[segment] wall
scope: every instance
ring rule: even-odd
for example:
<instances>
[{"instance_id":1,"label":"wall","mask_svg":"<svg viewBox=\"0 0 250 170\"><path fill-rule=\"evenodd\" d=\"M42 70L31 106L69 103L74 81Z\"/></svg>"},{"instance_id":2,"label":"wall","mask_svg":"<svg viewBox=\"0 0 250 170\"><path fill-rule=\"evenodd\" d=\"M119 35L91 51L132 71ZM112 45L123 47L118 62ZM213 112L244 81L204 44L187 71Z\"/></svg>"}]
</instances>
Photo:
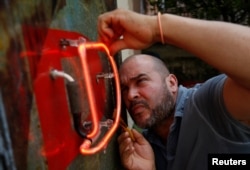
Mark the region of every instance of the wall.
<instances>
[{"instance_id":1,"label":"wall","mask_svg":"<svg viewBox=\"0 0 250 170\"><path fill-rule=\"evenodd\" d=\"M56 30L62 31L84 35L92 41L97 40L97 35L96 28L98 15L106 11L116 8L116 2L113 0L40 0L6 0L0 2L0 33L1 37L0 42L0 116L1 129L0 152L0 169L60 169L59 166L63 169L109 169L122 169L120 163L117 145L116 134L112 139L105 151L89 156L79 154L79 145L82 140L76 133L72 124L72 118L68 110L68 104L64 96L59 97L51 96L42 102L46 107L50 105L51 101L58 102L57 106L53 105L55 120L51 120L51 113L45 117L43 115L48 113L43 113L39 112L40 105L38 99L36 91L40 91L46 89L46 82L41 86L36 85L41 72L40 68L46 68L41 65L56 61L52 58L61 57L53 55L51 50L51 59L44 57L46 52L49 48L44 48L48 41L56 50L58 41L54 41L57 35L50 34L52 29ZM111 117L114 106L114 102L107 102L113 100L112 92L112 84L106 87L106 101L104 108L104 116ZM102 60L101 66L104 72L110 69L106 60ZM48 139L53 139L54 143L59 141L60 145L54 146L53 142L48 146ZM48 147L53 148L53 152L48 153L46 149ZM60 103L62 99L65 102L63 106ZM68 137L68 132L73 137ZM47 121L41 121L44 117ZM64 94L65 89L61 88ZM52 90L51 93L57 93ZM57 136L52 136L56 133Z\"/></svg>"}]
</instances>

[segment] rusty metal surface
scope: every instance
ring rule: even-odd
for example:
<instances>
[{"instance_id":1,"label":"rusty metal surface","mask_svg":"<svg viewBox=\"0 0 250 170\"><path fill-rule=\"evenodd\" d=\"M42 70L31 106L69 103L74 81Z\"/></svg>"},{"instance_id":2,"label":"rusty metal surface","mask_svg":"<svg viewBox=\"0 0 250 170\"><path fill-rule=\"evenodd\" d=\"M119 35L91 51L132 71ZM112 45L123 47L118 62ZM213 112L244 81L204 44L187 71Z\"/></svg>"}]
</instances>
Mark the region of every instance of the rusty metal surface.
<instances>
[{"instance_id":1,"label":"rusty metal surface","mask_svg":"<svg viewBox=\"0 0 250 170\"><path fill-rule=\"evenodd\" d=\"M43 138L36 103L34 96L33 86L32 82L36 76L36 70L35 66L41 59L41 52L49 28L78 32L89 37L90 40L96 40L97 36L96 29L96 21L99 14L105 11L114 9L117 3L113 0L50 0L5 0L0 2L0 36L0 88L2 92L3 102L5 109L6 116L14 158L14 163L17 169L48 169L46 158L39 152L43 145ZM101 153L87 157L79 155L69 164L67 169L121 169L116 140L113 138L105 153ZM113 104L112 99L106 103L105 114L109 114L109 111L112 110ZM103 67L107 70L109 70L108 64L102 60ZM112 95L111 91L108 87L107 93ZM31 55L32 62L26 58ZM27 52L27 43L29 50Z\"/></svg>"}]
</instances>

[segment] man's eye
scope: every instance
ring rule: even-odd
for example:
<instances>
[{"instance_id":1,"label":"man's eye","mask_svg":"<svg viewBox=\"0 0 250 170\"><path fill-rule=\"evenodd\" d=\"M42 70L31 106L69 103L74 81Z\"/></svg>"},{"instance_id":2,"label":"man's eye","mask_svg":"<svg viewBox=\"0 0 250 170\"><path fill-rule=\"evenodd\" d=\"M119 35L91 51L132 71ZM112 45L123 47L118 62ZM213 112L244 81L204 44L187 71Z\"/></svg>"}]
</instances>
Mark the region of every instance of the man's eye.
<instances>
[{"instance_id":1,"label":"man's eye","mask_svg":"<svg viewBox=\"0 0 250 170\"><path fill-rule=\"evenodd\" d=\"M145 82L147 80L144 78L142 78L137 81L138 84L141 83Z\"/></svg>"}]
</instances>

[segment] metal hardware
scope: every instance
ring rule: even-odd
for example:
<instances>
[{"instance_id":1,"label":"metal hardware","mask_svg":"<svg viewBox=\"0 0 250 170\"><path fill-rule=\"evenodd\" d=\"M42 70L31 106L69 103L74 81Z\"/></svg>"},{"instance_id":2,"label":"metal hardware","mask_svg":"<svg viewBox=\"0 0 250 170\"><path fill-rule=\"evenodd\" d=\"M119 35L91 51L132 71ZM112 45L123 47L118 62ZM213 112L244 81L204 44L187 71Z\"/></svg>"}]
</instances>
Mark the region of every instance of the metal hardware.
<instances>
[{"instance_id":1,"label":"metal hardware","mask_svg":"<svg viewBox=\"0 0 250 170\"><path fill-rule=\"evenodd\" d=\"M113 124L113 120L111 119L107 119L107 120L99 122L100 128L105 127L108 129L110 129L111 128ZM92 123L91 121L84 121L82 125L84 129L88 131L89 130L91 129Z\"/></svg>"},{"instance_id":2,"label":"metal hardware","mask_svg":"<svg viewBox=\"0 0 250 170\"><path fill-rule=\"evenodd\" d=\"M72 76L62 71L56 70L57 69L52 69L50 72L51 77L54 79L58 78L56 77L61 77L69 81L70 82L74 82L74 80Z\"/></svg>"},{"instance_id":3,"label":"metal hardware","mask_svg":"<svg viewBox=\"0 0 250 170\"><path fill-rule=\"evenodd\" d=\"M73 124L76 131L78 135L84 138L86 138L87 134L83 131L81 126L82 108L82 104L80 99L82 98L79 88L79 86L78 82L75 81L72 76L62 71L56 70L57 69L52 69L50 72L51 77L54 79L59 78L63 78L67 80L68 82L66 83L67 87L68 97L69 97L70 109L72 114L73 120Z\"/></svg>"},{"instance_id":4,"label":"metal hardware","mask_svg":"<svg viewBox=\"0 0 250 170\"><path fill-rule=\"evenodd\" d=\"M112 73L100 73L96 75L96 82L99 83L99 79L108 79L109 77L109 79L114 77L114 74Z\"/></svg>"},{"instance_id":5,"label":"metal hardware","mask_svg":"<svg viewBox=\"0 0 250 170\"><path fill-rule=\"evenodd\" d=\"M62 49L64 49L68 46L75 47L77 47L81 44L87 41L86 40L86 39L82 37L79 37L79 38L75 40L73 39L66 39L64 38L60 39L59 45L60 45Z\"/></svg>"}]
</instances>

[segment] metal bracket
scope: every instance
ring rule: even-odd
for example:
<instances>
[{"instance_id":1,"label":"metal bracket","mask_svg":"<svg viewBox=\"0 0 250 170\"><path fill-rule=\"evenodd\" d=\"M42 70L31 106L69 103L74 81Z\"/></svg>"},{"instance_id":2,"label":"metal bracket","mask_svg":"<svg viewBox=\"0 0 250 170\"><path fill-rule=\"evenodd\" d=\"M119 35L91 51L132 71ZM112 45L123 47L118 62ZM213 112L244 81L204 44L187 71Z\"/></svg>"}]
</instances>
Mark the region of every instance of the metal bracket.
<instances>
[{"instance_id":1,"label":"metal bracket","mask_svg":"<svg viewBox=\"0 0 250 170\"><path fill-rule=\"evenodd\" d=\"M100 73L96 75L96 82L99 83L99 79L108 79L109 78L110 79L114 77L114 74L112 73Z\"/></svg>"},{"instance_id":2,"label":"metal bracket","mask_svg":"<svg viewBox=\"0 0 250 170\"><path fill-rule=\"evenodd\" d=\"M113 124L113 120L112 119L108 119L104 121L100 121L99 124L101 129L101 127L107 127L105 128L110 129L111 128ZM82 125L84 129L89 131L91 129L92 123L91 121L84 121L82 124Z\"/></svg>"},{"instance_id":3,"label":"metal bracket","mask_svg":"<svg viewBox=\"0 0 250 170\"><path fill-rule=\"evenodd\" d=\"M80 37L77 39L66 39L64 38L60 39L60 40L59 44L62 49L66 49L67 46L76 47L77 47L82 43L83 43L87 41L84 37Z\"/></svg>"}]
</instances>

